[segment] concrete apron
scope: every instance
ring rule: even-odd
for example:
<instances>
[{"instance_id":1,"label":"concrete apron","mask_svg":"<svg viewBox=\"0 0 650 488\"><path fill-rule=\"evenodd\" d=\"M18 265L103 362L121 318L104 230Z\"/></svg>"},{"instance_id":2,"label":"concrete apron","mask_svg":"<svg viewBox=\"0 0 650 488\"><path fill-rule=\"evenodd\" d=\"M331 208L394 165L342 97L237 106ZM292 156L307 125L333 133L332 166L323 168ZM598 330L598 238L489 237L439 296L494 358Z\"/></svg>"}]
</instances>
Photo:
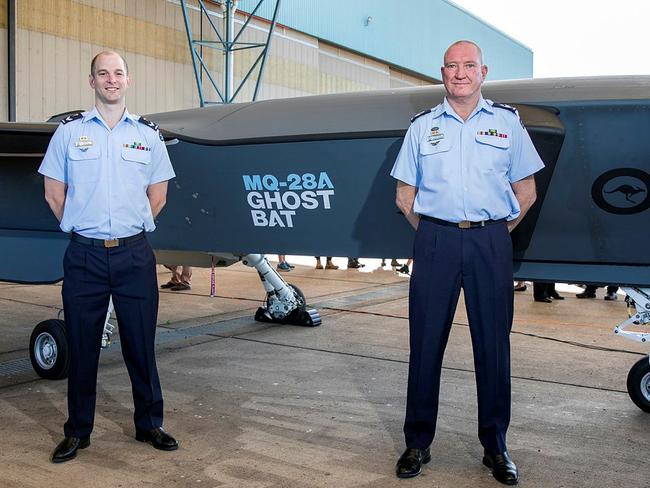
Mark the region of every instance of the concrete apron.
<instances>
[{"instance_id":1,"label":"concrete apron","mask_svg":"<svg viewBox=\"0 0 650 488\"><path fill-rule=\"evenodd\" d=\"M0 487L129 487L133 486L214 487L381 487L398 486L457 487L500 486L481 464L482 450L476 435L476 398L471 347L464 306L461 301L447 350L442 381L438 430L432 449L433 458L417 479L396 480L393 465L404 447L402 433L408 360L407 281L388 270L362 274L353 270L319 271L301 266L284 277L301 288L323 316L323 326L314 329L258 324L251 318L263 295L254 271L238 265L217 272L217 298L208 298L209 270L195 270L192 292L162 292L158 339L158 365L165 398L165 427L181 441L178 452L160 452L133 439L131 391L117 343L101 355L96 420L90 446L69 463L52 465L48 455L61 438L66 414L66 381L42 381L26 366L0 376ZM508 448L520 468L523 487L649 487L650 467L645 461L650 450L650 417L631 403L625 390L626 373L647 349L613 336L611 328L626 317L623 303L568 298L551 304L534 303L529 291L516 296L516 318L512 336L513 370L513 413ZM56 316L61 286L25 286L2 284L0 288L0 324L3 328L0 363L23 362L30 332L37 321ZM168 275L160 268L159 283L167 281Z\"/></svg>"}]
</instances>

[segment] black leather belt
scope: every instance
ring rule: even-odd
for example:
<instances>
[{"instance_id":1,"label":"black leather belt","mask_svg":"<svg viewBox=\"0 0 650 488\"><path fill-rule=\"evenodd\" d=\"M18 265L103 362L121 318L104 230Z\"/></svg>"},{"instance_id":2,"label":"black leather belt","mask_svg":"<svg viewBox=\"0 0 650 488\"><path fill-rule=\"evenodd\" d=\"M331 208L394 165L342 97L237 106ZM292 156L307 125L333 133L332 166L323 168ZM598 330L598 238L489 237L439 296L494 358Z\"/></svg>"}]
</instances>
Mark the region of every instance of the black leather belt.
<instances>
[{"instance_id":1,"label":"black leather belt","mask_svg":"<svg viewBox=\"0 0 650 488\"><path fill-rule=\"evenodd\" d=\"M111 248L115 247L126 246L142 239L145 237L144 231L129 237L123 238L109 239L105 240L101 239L88 238L73 232L71 236L71 240L87 245L97 247Z\"/></svg>"},{"instance_id":2,"label":"black leather belt","mask_svg":"<svg viewBox=\"0 0 650 488\"><path fill-rule=\"evenodd\" d=\"M435 223L441 225L460 228L463 229L479 228L484 226L489 225L506 222L506 218L495 220L490 220L474 222L470 221L452 222L447 221L424 215L420 215L421 219Z\"/></svg>"}]
</instances>

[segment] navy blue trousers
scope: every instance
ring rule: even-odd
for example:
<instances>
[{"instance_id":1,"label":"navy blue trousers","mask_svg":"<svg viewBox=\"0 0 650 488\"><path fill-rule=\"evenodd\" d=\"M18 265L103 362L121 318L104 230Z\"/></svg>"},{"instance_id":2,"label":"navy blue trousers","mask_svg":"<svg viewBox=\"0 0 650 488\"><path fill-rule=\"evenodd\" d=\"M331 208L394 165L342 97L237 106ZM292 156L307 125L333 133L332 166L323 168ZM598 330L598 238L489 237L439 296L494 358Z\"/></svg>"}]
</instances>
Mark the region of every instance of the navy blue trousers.
<instances>
[{"instance_id":1,"label":"navy blue trousers","mask_svg":"<svg viewBox=\"0 0 650 488\"><path fill-rule=\"evenodd\" d=\"M148 430L163 425L163 399L156 366L154 349L158 304L158 293L154 254L146 239L141 239L123 247L108 248L96 247L71 241L64 256L64 280L62 289L67 337L70 355L70 364L68 380L68 419L64 426L65 436L84 437L90 435L93 427L96 398L96 386L102 334L110 296L112 296L119 327L121 349L131 381L135 409L134 418L136 428Z\"/></svg>"},{"instance_id":2,"label":"navy blue trousers","mask_svg":"<svg viewBox=\"0 0 650 488\"><path fill-rule=\"evenodd\" d=\"M429 446L434 438L437 418L441 369L444 351L447 343L461 288L464 292L474 356L478 402L478 436L483 446L491 452L500 452L506 449L506 433L510 419L511 390L510 385L510 351L509 338L513 315L512 242L505 222L479 228L463 229L441 225L420 219L414 245L414 268L410 284L409 311L410 337L410 355L407 404L404 432L407 447L423 449Z\"/></svg>"}]
</instances>

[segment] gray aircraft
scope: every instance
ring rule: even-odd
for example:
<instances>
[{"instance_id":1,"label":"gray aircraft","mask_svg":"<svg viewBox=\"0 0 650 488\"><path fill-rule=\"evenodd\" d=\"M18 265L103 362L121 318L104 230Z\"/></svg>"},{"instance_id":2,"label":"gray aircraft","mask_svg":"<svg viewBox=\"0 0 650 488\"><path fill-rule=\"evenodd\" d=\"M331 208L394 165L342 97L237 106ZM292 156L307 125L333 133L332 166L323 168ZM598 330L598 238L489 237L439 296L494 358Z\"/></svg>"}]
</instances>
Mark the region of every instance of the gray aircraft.
<instances>
[{"instance_id":1,"label":"gray aircraft","mask_svg":"<svg viewBox=\"0 0 650 488\"><path fill-rule=\"evenodd\" d=\"M268 298L255 319L312 325L321 323L317 312L308 309L301 291L285 282L268 264L262 253L379 257L411 255L413 232L394 204L395 182L389 174L409 124L410 117L443 101L443 86L423 87L263 101L172 112L147 116L161 127L177 176L170 184L166 207L151 238L160 261L209 266L213 260L222 267L241 260L258 269ZM622 285L628 296L630 317L615 329L616 333L642 343L650 340L643 327L650 322L650 261L642 246L649 238L648 215L650 203L650 77L626 77L523 80L485 83L484 97L516 107L546 166L536 177L539 199L513 234L515 278L542 281ZM69 236L63 234L43 199L42 179L36 171L56 123L37 124L0 123L0 280L27 283L49 283L62 279L62 257ZM61 378L67 371L63 320L52 320L37 325L29 349L35 369L42 377ZM645 357L631 368L627 388L634 403L650 413L650 358Z\"/></svg>"}]
</instances>

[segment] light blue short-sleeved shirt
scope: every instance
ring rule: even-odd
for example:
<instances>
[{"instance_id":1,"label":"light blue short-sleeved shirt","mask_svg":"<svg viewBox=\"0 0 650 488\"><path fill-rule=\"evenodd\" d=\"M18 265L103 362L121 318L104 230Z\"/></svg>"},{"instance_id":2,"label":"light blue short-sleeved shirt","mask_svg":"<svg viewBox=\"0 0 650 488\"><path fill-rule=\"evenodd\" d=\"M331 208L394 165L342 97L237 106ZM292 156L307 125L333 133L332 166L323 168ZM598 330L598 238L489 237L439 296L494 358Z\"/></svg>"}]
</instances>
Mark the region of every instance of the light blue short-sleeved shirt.
<instances>
[{"instance_id":1,"label":"light blue short-sleeved shirt","mask_svg":"<svg viewBox=\"0 0 650 488\"><path fill-rule=\"evenodd\" d=\"M457 115L446 99L429 112L416 118L409 128L390 175L407 184L418 188L414 204L414 212L452 222L494 220L502 219L513 220L520 214L520 208L512 189L511 184L527 177L542 169L544 165L516 113L481 97L475 109L465 122Z\"/></svg>"},{"instance_id":2,"label":"light blue short-sleeved shirt","mask_svg":"<svg viewBox=\"0 0 650 488\"><path fill-rule=\"evenodd\" d=\"M84 112L81 117L64 120L53 135L39 170L43 175L65 183L67 187L63 218L59 227L65 232L75 232L89 238L108 239L127 237L143 231L152 232L155 228L149 201L146 192L149 185L169 180L175 176L166 148L158 130L139 121L139 117L130 114L126 110L117 125L110 130L95 107L91 112Z\"/></svg>"}]
</instances>

